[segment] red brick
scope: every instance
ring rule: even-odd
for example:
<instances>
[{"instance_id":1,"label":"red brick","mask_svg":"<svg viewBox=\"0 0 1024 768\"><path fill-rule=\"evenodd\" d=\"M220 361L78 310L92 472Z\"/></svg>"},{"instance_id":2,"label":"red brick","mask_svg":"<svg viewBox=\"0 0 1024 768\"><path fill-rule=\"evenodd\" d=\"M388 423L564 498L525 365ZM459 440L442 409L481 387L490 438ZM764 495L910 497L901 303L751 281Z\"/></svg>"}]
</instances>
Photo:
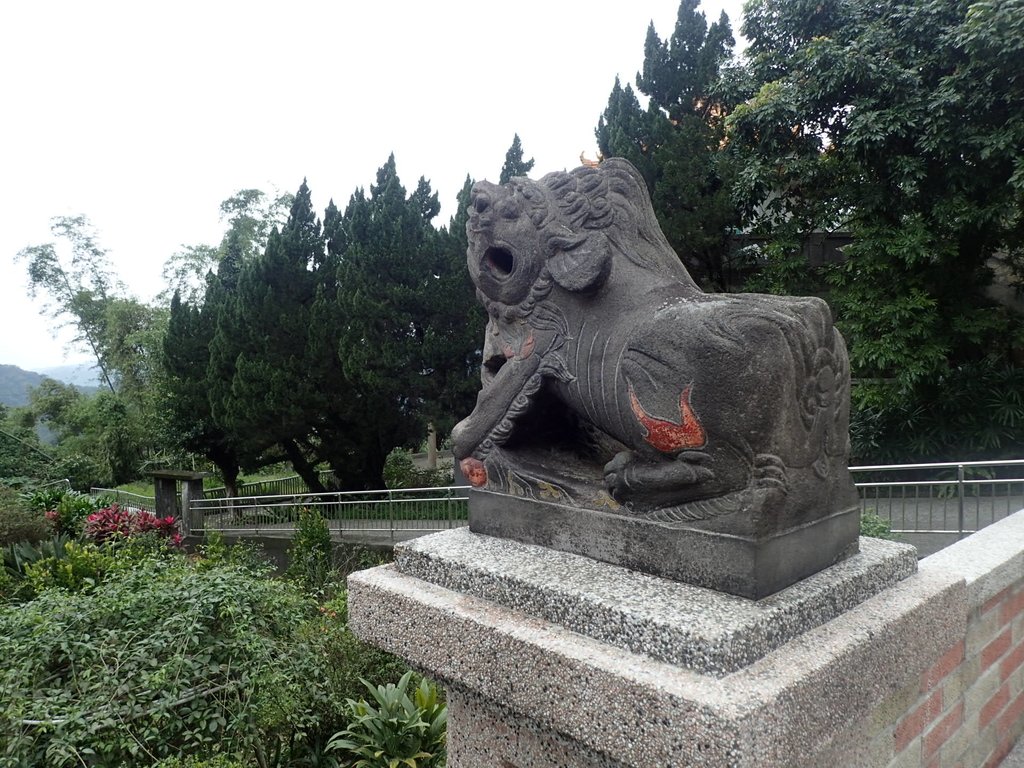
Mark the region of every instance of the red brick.
<instances>
[{"instance_id":1,"label":"red brick","mask_svg":"<svg viewBox=\"0 0 1024 768\"><path fill-rule=\"evenodd\" d=\"M894 743L895 754L899 753L924 730L927 725L932 722L941 714L943 707L942 688L936 690L924 701L911 711L898 723L894 733L895 745Z\"/></svg>"},{"instance_id":2,"label":"red brick","mask_svg":"<svg viewBox=\"0 0 1024 768\"><path fill-rule=\"evenodd\" d=\"M1002 656L1010 647L1012 640L1012 632L1011 628L1006 628L1002 633L985 646L981 653L981 670L983 671L989 667Z\"/></svg>"},{"instance_id":3,"label":"red brick","mask_svg":"<svg viewBox=\"0 0 1024 768\"><path fill-rule=\"evenodd\" d=\"M961 701L929 731L925 734L922 744L922 756L926 759L937 753L940 748L963 723L963 715L964 705Z\"/></svg>"},{"instance_id":4,"label":"red brick","mask_svg":"<svg viewBox=\"0 0 1024 768\"><path fill-rule=\"evenodd\" d=\"M1003 603L1000 609L1000 617L1001 623L1006 624L1010 623L1017 616L1024 612L1024 589L1019 589L1013 595L1008 597Z\"/></svg>"},{"instance_id":5,"label":"red brick","mask_svg":"<svg viewBox=\"0 0 1024 768\"><path fill-rule=\"evenodd\" d=\"M1023 692L1004 710L997 720L997 732L1004 733L1009 733L1016 723L1024 714L1024 692Z\"/></svg>"},{"instance_id":6,"label":"red brick","mask_svg":"<svg viewBox=\"0 0 1024 768\"><path fill-rule=\"evenodd\" d=\"M1000 680L1005 681L1024 661L1024 641L1016 646L1013 650L1000 661Z\"/></svg>"},{"instance_id":7,"label":"red brick","mask_svg":"<svg viewBox=\"0 0 1024 768\"><path fill-rule=\"evenodd\" d=\"M983 614L995 607L1005 599L1011 596L1015 587L1012 585L1005 588L984 603L981 609L981 613Z\"/></svg>"},{"instance_id":8,"label":"red brick","mask_svg":"<svg viewBox=\"0 0 1024 768\"><path fill-rule=\"evenodd\" d=\"M933 688L958 667L964 658L965 640L960 640L938 659L929 669L922 673L921 680L921 692L925 693Z\"/></svg>"},{"instance_id":9,"label":"red brick","mask_svg":"<svg viewBox=\"0 0 1024 768\"><path fill-rule=\"evenodd\" d=\"M982 707L979 716L979 730L985 728L1004 708L1009 701L1010 697L1010 690L1008 684L1004 684L998 690Z\"/></svg>"},{"instance_id":10,"label":"red brick","mask_svg":"<svg viewBox=\"0 0 1024 768\"><path fill-rule=\"evenodd\" d=\"M1013 744L1007 736L1001 739L999 744L995 751L991 754L985 764L984 768L998 768L1012 748Z\"/></svg>"}]
</instances>

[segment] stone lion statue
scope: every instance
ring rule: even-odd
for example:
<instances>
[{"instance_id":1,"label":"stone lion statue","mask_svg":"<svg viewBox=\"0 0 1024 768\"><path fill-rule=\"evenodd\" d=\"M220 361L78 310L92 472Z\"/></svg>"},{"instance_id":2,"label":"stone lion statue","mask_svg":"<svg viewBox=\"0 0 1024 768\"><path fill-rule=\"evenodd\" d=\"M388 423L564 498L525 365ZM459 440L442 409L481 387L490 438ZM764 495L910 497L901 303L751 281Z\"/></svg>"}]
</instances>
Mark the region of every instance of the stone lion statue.
<instances>
[{"instance_id":1,"label":"stone lion statue","mask_svg":"<svg viewBox=\"0 0 1024 768\"><path fill-rule=\"evenodd\" d=\"M598 166L548 174L538 181L518 177L503 187L481 181L472 189L467 266L489 318L484 337L481 391L474 409L453 431L454 452L472 485L497 493L662 523L743 535L759 535L852 509L855 499L847 468L849 377L846 349L823 300L750 294L706 294L698 288L660 230L643 181L628 161L610 158Z\"/></svg>"}]
</instances>

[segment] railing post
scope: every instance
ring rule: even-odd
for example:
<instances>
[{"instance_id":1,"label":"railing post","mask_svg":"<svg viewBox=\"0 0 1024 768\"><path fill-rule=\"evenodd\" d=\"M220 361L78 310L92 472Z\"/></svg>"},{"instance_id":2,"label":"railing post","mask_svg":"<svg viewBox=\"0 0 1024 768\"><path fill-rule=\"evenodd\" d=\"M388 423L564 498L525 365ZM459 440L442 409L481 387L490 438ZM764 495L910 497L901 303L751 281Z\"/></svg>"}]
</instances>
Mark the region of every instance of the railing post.
<instances>
[{"instance_id":1,"label":"railing post","mask_svg":"<svg viewBox=\"0 0 1024 768\"><path fill-rule=\"evenodd\" d=\"M959 464L957 468L958 512L958 538L962 538L964 533L964 484L965 474L963 465Z\"/></svg>"},{"instance_id":2,"label":"railing post","mask_svg":"<svg viewBox=\"0 0 1024 768\"><path fill-rule=\"evenodd\" d=\"M387 503L389 521L390 537L392 544L395 542L395 528L393 495L393 491L389 488L388 493L388 505Z\"/></svg>"}]
</instances>

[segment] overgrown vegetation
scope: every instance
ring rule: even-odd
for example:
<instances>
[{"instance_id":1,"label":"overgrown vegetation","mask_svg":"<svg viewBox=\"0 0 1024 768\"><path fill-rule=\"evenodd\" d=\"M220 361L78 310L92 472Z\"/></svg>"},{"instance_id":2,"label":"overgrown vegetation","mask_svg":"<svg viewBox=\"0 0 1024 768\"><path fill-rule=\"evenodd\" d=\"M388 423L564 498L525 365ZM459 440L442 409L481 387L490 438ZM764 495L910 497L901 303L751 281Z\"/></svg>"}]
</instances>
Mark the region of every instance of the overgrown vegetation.
<instances>
[{"instance_id":1,"label":"overgrown vegetation","mask_svg":"<svg viewBox=\"0 0 1024 768\"><path fill-rule=\"evenodd\" d=\"M326 749L333 734L363 726L350 714L363 704L366 686L416 685L414 697L433 724L429 743L444 745L443 706L434 687L414 676L399 659L362 643L348 630L344 570L332 567L326 527L317 513L304 512L301 535L292 551L301 563L284 578L273 577L268 563L250 547L229 546L215 536L192 557L176 548L166 520L109 506L88 516L82 537L10 544L0 576L0 653L6 662L0 670L0 765L95 766L259 766L354 765L360 754L343 746ZM357 550L341 565L351 568L380 561ZM0 521L6 517L7 504L27 502L8 494L0 507Z\"/></svg>"}]
</instances>

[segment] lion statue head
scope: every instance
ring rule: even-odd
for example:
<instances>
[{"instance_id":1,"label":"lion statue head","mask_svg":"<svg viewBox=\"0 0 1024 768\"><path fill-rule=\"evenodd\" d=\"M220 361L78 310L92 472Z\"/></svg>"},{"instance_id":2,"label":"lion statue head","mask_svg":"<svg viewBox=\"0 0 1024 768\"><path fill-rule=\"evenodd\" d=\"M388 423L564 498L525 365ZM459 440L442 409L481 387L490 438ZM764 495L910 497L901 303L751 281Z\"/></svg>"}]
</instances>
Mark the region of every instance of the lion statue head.
<instances>
[{"instance_id":1,"label":"lion statue head","mask_svg":"<svg viewBox=\"0 0 1024 768\"><path fill-rule=\"evenodd\" d=\"M467 232L469 241L467 256L468 268L481 300L493 316L524 317L556 286L573 293L588 293L600 289L608 279L619 256L634 267L662 278L669 277L695 292L697 288L660 229L643 180L631 163L613 157L596 167L582 167L569 172L553 172L536 181L520 177L501 187L482 180L473 187Z\"/></svg>"}]
</instances>

